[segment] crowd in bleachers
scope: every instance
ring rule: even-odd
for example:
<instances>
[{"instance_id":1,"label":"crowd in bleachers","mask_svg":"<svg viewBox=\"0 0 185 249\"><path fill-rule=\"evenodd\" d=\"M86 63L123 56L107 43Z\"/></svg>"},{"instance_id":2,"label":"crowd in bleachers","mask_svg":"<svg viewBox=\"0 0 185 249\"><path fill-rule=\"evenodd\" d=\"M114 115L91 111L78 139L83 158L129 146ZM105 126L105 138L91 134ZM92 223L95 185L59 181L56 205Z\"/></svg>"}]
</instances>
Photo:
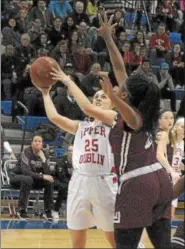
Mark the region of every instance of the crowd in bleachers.
<instances>
[{"instance_id":1,"label":"crowd in bleachers","mask_svg":"<svg viewBox=\"0 0 185 249\"><path fill-rule=\"evenodd\" d=\"M96 30L99 26L99 22L97 14L102 12L106 7L108 13L114 13L114 21L118 24L115 28L113 34L114 39L120 50L126 65L127 71L129 75L140 67L147 59L149 63L147 71L153 71L156 75L155 81L159 84L162 90L162 98L171 99L171 109L176 112L175 101L175 89L182 89L184 86L184 57L183 53L184 47L184 2L180 0L172 1L144 1L144 6L142 1L69 1L65 0L45 1L41 0L35 1L12 0L10 1L2 1L1 30L2 35L1 50L2 72L2 100L12 100L13 104L18 100L22 101L29 110L29 115L36 116L45 116L45 113L40 92L32 85L29 74L30 64L39 56L47 55L55 58L63 70L70 74L80 86L88 97L92 97L95 92L100 88L98 80L95 74L99 70L112 71L106 46L102 38L97 34ZM51 93L58 111L64 115L72 114L74 119L82 119L83 116L74 102L72 97L61 84L56 84L53 88ZM67 99L70 104L61 108L61 103ZM13 109L13 115L19 114L20 110ZM117 85L114 77L112 77L112 84ZM149 78L151 75L144 71L142 73L148 74ZM146 9L147 12L142 11ZM165 65L161 63L168 63Z\"/></svg>"},{"instance_id":2,"label":"crowd in bleachers","mask_svg":"<svg viewBox=\"0 0 185 249\"><path fill-rule=\"evenodd\" d=\"M117 83L113 73L107 49L104 40L97 32L99 25L98 14L102 14L106 8L107 13L114 15L113 22L117 24L112 34L125 63L128 75L135 74L141 74L159 85L162 100L169 100L171 109L174 113L178 111L176 103L183 98L180 110L182 116L183 112L184 92L184 78L185 74L184 61L185 5L183 0L137 1L133 0L123 1L115 1L77 0L73 1L63 0L6 0L2 1L1 26L1 93L2 101L11 101L11 114L14 122L16 116L24 114L23 109L19 109L15 102L20 101L28 108L29 116L46 116L41 93L32 84L29 73L31 63L40 56L48 56L53 57L64 71L72 77L75 82L90 99L100 87L97 71L108 71L113 85L116 92ZM75 120L84 120L84 115L78 106L69 90L58 81L51 89L51 96L59 114Z\"/></svg>"}]
</instances>

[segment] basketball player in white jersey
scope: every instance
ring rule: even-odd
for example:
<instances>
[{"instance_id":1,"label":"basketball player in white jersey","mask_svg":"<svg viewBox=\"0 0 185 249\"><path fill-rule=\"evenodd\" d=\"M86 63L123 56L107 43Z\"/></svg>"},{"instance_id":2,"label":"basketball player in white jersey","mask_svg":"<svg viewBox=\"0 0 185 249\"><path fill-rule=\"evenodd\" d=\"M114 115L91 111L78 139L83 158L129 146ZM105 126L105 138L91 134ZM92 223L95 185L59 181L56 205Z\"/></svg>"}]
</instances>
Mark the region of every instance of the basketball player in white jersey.
<instances>
[{"instance_id":1,"label":"basketball player in white jersey","mask_svg":"<svg viewBox=\"0 0 185 249\"><path fill-rule=\"evenodd\" d=\"M181 171L183 166L182 161L184 154L184 125L185 119L183 118L178 118L176 122L172 131L173 136L175 141L176 146L175 147L172 160L172 167L175 171L181 175ZM178 199L176 199L172 201L173 214L174 212L175 214L175 208L177 207L178 203Z\"/></svg>"},{"instance_id":2,"label":"basketball player in white jersey","mask_svg":"<svg viewBox=\"0 0 185 249\"><path fill-rule=\"evenodd\" d=\"M73 163L74 171L68 189L67 212L67 225L70 230L73 248L85 248L86 242L86 235L87 229L96 226L104 231L107 239L113 248L115 248L114 233L114 209L117 190L117 180L116 175L114 172L114 160L109 141L110 123L106 121L104 123L97 120L92 121L88 120L79 122L77 121L71 120L58 114L53 104L49 94L49 89L38 89L42 92L46 113L49 120L60 128L75 135L75 138L73 150ZM109 111L110 115L111 123L117 113L111 110L111 101L103 91L101 90L96 93L93 99L93 104L91 104L86 97L76 85L72 81L70 77L64 74L63 82L67 84L68 82L75 86L75 91L77 94L78 102L81 101L81 109L90 108L90 114L97 108L102 109L102 113Z\"/></svg>"}]
</instances>

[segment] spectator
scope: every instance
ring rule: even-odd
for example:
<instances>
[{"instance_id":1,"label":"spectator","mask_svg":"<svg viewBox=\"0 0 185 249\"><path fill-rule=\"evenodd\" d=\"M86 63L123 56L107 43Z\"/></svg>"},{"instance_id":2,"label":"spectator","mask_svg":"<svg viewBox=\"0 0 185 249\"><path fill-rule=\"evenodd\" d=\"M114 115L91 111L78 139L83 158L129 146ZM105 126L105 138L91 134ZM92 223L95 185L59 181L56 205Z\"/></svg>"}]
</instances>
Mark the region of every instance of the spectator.
<instances>
[{"instance_id":1,"label":"spectator","mask_svg":"<svg viewBox=\"0 0 185 249\"><path fill-rule=\"evenodd\" d=\"M138 30L136 34L136 38L135 36L130 42L133 49L135 44L140 44L141 47L146 46L146 40L144 34L144 32L140 30Z\"/></svg>"},{"instance_id":2,"label":"spectator","mask_svg":"<svg viewBox=\"0 0 185 249\"><path fill-rule=\"evenodd\" d=\"M124 54L124 60L127 71L130 76L130 73L134 71L142 62L142 57L140 53L140 48L141 50L140 44L135 44L134 49L134 50L132 53L131 51Z\"/></svg>"},{"instance_id":3,"label":"spectator","mask_svg":"<svg viewBox=\"0 0 185 249\"><path fill-rule=\"evenodd\" d=\"M17 46L15 49L15 56L20 60L18 73L20 77L22 75L23 71L27 64L29 64L29 63L31 59L32 58L36 57L36 53L35 49L30 43L30 36L26 33L21 36L21 45Z\"/></svg>"},{"instance_id":4,"label":"spectator","mask_svg":"<svg viewBox=\"0 0 185 249\"><path fill-rule=\"evenodd\" d=\"M78 25L79 35L79 42L86 48L91 48L91 40L88 34L87 33L88 26L87 25L85 22L80 22L79 27Z\"/></svg>"},{"instance_id":5,"label":"spectator","mask_svg":"<svg viewBox=\"0 0 185 249\"><path fill-rule=\"evenodd\" d=\"M87 14L85 12L84 8L84 4L82 2L78 1L75 4L75 8L73 14L72 13L73 19L76 25L78 25L81 23L79 22L84 22L88 24L89 26L89 18Z\"/></svg>"},{"instance_id":6,"label":"spectator","mask_svg":"<svg viewBox=\"0 0 185 249\"><path fill-rule=\"evenodd\" d=\"M10 183L12 187L16 188L20 188L20 194L19 198L18 207L19 211L17 213L18 218L23 219L28 219L27 212L26 213L29 197L29 195L32 188L36 188L40 189L44 188L44 205L45 215L42 216L48 220L52 220L53 198L54 179L51 175L48 156L42 147L43 144L42 137L38 135L35 135L30 146L24 150L21 154L20 163L14 172L10 173Z\"/></svg>"},{"instance_id":7,"label":"spectator","mask_svg":"<svg viewBox=\"0 0 185 249\"><path fill-rule=\"evenodd\" d=\"M156 65L156 58L164 58L164 56L170 48L170 43L168 35L166 33L165 26L164 24L160 24L158 27L157 33L152 35L149 40L149 45L151 50L150 53L151 60L152 64Z\"/></svg>"},{"instance_id":8,"label":"spectator","mask_svg":"<svg viewBox=\"0 0 185 249\"><path fill-rule=\"evenodd\" d=\"M67 0L52 0L49 5L49 9L53 14L54 17L60 17L63 21L67 16L67 15L72 13L72 11L73 11L71 6L68 2Z\"/></svg>"},{"instance_id":9,"label":"spectator","mask_svg":"<svg viewBox=\"0 0 185 249\"><path fill-rule=\"evenodd\" d=\"M30 37L30 41L33 45L37 39L40 35L43 30L43 28L41 26L41 20L39 18L35 18L32 22L32 27L28 30L28 34Z\"/></svg>"},{"instance_id":10,"label":"spectator","mask_svg":"<svg viewBox=\"0 0 185 249\"><path fill-rule=\"evenodd\" d=\"M123 46L125 41L127 41L127 35L125 31L124 30L120 30L122 31L116 32L116 34L117 38L116 43L119 49L120 51L122 47Z\"/></svg>"},{"instance_id":11,"label":"spectator","mask_svg":"<svg viewBox=\"0 0 185 249\"><path fill-rule=\"evenodd\" d=\"M121 53L124 59L124 55L130 51L131 46L130 41L126 41L128 40L124 41L123 45L120 52L121 52Z\"/></svg>"},{"instance_id":12,"label":"spectator","mask_svg":"<svg viewBox=\"0 0 185 249\"><path fill-rule=\"evenodd\" d=\"M143 59L142 63L134 73L134 74L138 74L148 78L151 81L157 84L158 84L158 80L155 74L153 74L150 70L150 63L149 59L145 58L146 59Z\"/></svg>"},{"instance_id":13,"label":"spectator","mask_svg":"<svg viewBox=\"0 0 185 249\"><path fill-rule=\"evenodd\" d=\"M30 23L29 25L28 18L28 13L26 9L21 9L20 8L19 13L17 17L17 28L20 34L26 33L28 30Z\"/></svg>"},{"instance_id":14,"label":"spectator","mask_svg":"<svg viewBox=\"0 0 185 249\"><path fill-rule=\"evenodd\" d=\"M76 53L79 41L79 33L75 30L74 30L71 35L69 39L69 43L68 47L69 49L69 53L72 55Z\"/></svg>"},{"instance_id":15,"label":"spectator","mask_svg":"<svg viewBox=\"0 0 185 249\"><path fill-rule=\"evenodd\" d=\"M124 14L122 10L115 10L114 15L113 23L114 22L115 24L116 22L118 26L124 28L125 30L126 27L124 18Z\"/></svg>"},{"instance_id":16,"label":"spectator","mask_svg":"<svg viewBox=\"0 0 185 249\"><path fill-rule=\"evenodd\" d=\"M62 70L67 62L71 62L71 59L68 53L67 52L67 41L65 40L61 40L57 45L57 46L53 51L52 56L59 64L61 68Z\"/></svg>"},{"instance_id":17,"label":"spectator","mask_svg":"<svg viewBox=\"0 0 185 249\"><path fill-rule=\"evenodd\" d=\"M69 146L68 146L67 150L67 154L65 154L62 158L62 159L58 165L57 163L58 169L56 166L56 171L60 171L60 169L63 169L65 172L65 177L66 175L69 181L72 175L73 170L72 161L73 146L71 145ZM62 178L61 179L62 181Z\"/></svg>"},{"instance_id":18,"label":"spectator","mask_svg":"<svg viewBox=\"0 0 185 249\"><path fill-rule=\"evenodd\" d=\"M174 113L176 110L176 103L175 94L174 90L175 90L172 77L171 76L169 73L169 65L166 63L162 63L160 67L160 71L158 75L159 87L161 90L161 98L162 100L166 99L170 99L171 109Z\"/></svg>"},{"instance_id":19,"label":"spectator","mask_svg":"<svg viewBox=\"0 0 185 249\"><path fill-rule=\"evenodd\" d=\"M37 2L37 6L33 7L30 12L29 15L29 19L30 21L34 21L35 19L39 19L41 22L41 26L45 29L47 27L51 27L52 23L52 19L53 17L52 12L48 9L46 8L46 4L44 0L38 0Z\"/></svg>"},{"instance_id":20,"label":"spectator","mask_svg":"<svg viewBox=\"0 0 185 249\"><path fill-rule=\"evenodd\" d=\"M16 26L16 22L15 19L11 18L8 21L8 26L4 27L1 32L2 32L3 36L3 39L2 44L6 46L6 45L10 45L10 44L14 46L16 46L20 44L20 35L18 31Z\"/></svg>"},{"instance_id":21,"label":"spectator","mask_svg":"<svg viewBox=\"0 0 185 249\"><path fill-rule=\"evenodd\" d=\"M84 119L84 115L74 99L73 96L69 90L67 88L67 94L64 96L58 95L54 100L55 105L58 112L61 115L74 120L82 120ZM75 79L75 83L79 85L80 87L79 81L78 83Z\"/></svg>"},{"instance_id":22,"label":"spectator","mask_svg":"<svg viewBox=\"0 0 185 249\"><path fill-rule=\"evenodd\" d=\"M37 42L36 40L36 47L37 51L40 49L44 49L47 51L47 55L48 54L52 51L53 47L51 44L51 43L48 37L47 33L43 32L39 35L38 40Z\"/></svg>"},{"instance_id":23,"label":"spectator","mask_svg":"<svg viewBox=\"0 0 185 249\"><path fill-rule=\"evenodd\" d=\"M91 56L85 52L85 48L84 45L79 43L77 47L76 53L72 56L72 61L75 72L82 75L82 78L90 72L90 68L92 64Z\"/></svg>"},{"instance_id":24,"label":"spectator","mask_svg":"<svg viewBox=\"0 0 185 249\"><path fill-rule=\"evenodd\" d=\"M87 3L87 7L86 11L88 16L89 16L89 17L91 21L93 17L97 15L97 8L96 1L94 0L88 0Z\"/></svg>"},{"instance_id":25,"label":"spectator","mask_svg":"<svg viewBox=\"0 0 185 249\"><path fill-rule=\"evenodd\" d=\"M60 17L56 17L53 21L53 25L51 30L48 31L48 35L52 45L55 47L62 39L67 39L67 35L66 30L62 28L62 19Z\"/></svg>"},{"instance_id":26,"label":"spectator","mask_svg":"<svg viewBox=\"0 0 185 249\"><path fill-rule=\"evenodd\" d=\"M1 76L2 82L2 95L3 99L7 100L11 100L12 98L13 91L17 82L17 69L19 64L19 60L18 59L14 54L14 47L11 45L7 45L5 51L5 55L4 53L1 57L1 68L2 72Z\"/></svg>"},{"instance_id":27,"label":"spectator","mask_svg":"<svg viewBox=\"0 0 185 249\"><path fill-rule=\"evenodd\" d=\"M92 22L91 26L94 27L99 28L100 26L98 15L98 14L102 15L104 10L103 6L100 5L99 7L98 5L97 14L92 20Z\"/></svg>"},{"instance_id":28,"label":"spectator","mask_svg":"<svg viewBox=\"0 0 185 249\"><path fill-rule=\"evenodd\" d=\"M175 44L173 48L172 53L168 55L167 60L169 64L170 68L170 73L177 88L179 88L183 87L184 83L184 75L185 77L184 71L185 73L184 64L184 54L182 52L180 44Z\"/></svg>"},{"instance_id":29,"label":"spectator","mask_svg":"<svg viewBox=\"0 0 185 249\"><path fill-rule=\"evenodd\" d=\"M91 70L89 74L82 80L82 87L84 92L87 97L93 97L96 92L101 89L101 85L99 83L99 76L98 78L97 73L101 71L101 67L99 63L94 63L91 68Z\"/></svg>"},{"instance_id":30,"label":"spectator","mask_svg":"<svg viewBox=\"0 0 185 249\"><path fill-rule=\"evenodd\" d=\"M1 127L1 158L3 161L10 160L16 160L16 157L12 149L10 144L7 140L2 126Z\"/></svg>"},{"instance_id":31,"label":"spectator","mask_svg":"<svg viewBox=\"0 0 185 249\"><path fill-rule=\"evenodd\" d=\"M64 25L63 23L62 29L65 30L66 34L68 35L68 38L71 37L71 36L74 31L75 29L76 31L76 26L74 22L73 18L71 15L69 16L65 19Z\"/></svg>"}]
</instances>

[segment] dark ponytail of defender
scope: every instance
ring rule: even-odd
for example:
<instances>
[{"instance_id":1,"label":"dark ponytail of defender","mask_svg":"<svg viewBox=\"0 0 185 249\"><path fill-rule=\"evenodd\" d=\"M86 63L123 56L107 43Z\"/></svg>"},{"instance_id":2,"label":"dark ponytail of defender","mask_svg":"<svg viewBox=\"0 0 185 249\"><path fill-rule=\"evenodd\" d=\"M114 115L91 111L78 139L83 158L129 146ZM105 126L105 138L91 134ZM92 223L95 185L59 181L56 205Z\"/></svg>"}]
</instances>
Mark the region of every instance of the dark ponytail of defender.
<instances>
[{"instance_id":1,"label":"dark ponytail of defender","mask_svg":"<svg viewBox=\"0 0 185 249\"><path fill-rule=\"evenodd\" d=\"M155 133L157 128L158 118L160 107L160 91L158 86L154 83L150 81L145 77L140 75L133 75L128 78L126 82L126 86L128 93L129 103L135 108L139 111L143 119L143 125L141 129L142 130L149 133L154 137L155 137Z\"/></svg>"}]
</instances>

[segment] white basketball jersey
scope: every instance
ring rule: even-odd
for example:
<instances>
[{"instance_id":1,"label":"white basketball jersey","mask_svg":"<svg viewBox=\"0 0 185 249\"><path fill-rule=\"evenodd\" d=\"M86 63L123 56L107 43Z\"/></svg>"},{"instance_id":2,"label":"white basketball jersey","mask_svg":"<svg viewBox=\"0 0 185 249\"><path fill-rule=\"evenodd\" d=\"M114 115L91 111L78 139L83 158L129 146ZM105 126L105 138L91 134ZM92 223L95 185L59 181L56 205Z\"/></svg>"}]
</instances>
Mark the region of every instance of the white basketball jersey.
<instances>
[{"instance_id":1,"label":"white basketball jersey","mask_svg":"<svg viewBox=\"0 0 185 249\"><path fill-rule=\"evenodd\" d=\"M79 170L81 173L94 175L110 173L114 164L114 159L110 144L109 143L109 134L111 128L101 123L97 123L88 121L79 122L79 126L75 138L73 149L73 165L74 169Z\"/></svg>"},{"instance_id":2,"label":"white basketball jersey","mask_svg":"<svg viewBox=\"0 0 185 249\"><path fill-rule=\"evenodd\" d=\"M176 144L176 148L173 155L172 166L173 168L178 170L180 166L182 159L184 155L184 141L180 141L182 142Z\"/></svg>"}]
</instances>

